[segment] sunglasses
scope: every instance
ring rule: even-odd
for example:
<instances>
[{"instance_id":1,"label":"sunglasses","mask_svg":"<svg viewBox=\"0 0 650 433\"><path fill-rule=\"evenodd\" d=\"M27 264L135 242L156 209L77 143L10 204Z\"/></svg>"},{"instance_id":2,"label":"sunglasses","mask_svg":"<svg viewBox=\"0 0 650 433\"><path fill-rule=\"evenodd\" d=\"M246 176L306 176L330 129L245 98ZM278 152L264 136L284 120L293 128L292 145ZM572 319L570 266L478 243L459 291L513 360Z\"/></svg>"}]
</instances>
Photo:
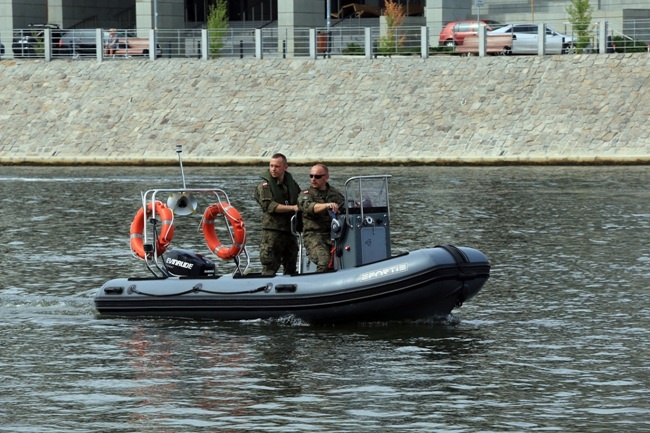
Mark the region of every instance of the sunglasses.
<instances>
[{"instance_id":1,"label":"sunglasses","mask_svg":"<svg viewBox=\"0 0 650 433\"><path fill-rule=\"evenodd\" d=\"M324 174L309 174L310 179L311 178L320 179L324 176L326 175Z\"/></svg>"}]
</instances>

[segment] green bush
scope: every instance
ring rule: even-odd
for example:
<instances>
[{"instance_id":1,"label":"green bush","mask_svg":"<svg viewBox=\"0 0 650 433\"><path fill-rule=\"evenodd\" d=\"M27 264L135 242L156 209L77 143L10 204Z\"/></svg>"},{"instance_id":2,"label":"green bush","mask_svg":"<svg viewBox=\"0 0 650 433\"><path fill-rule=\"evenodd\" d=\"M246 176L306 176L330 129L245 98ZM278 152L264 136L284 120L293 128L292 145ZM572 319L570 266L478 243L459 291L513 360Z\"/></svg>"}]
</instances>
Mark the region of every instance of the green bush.
<instances>
[{"instance_id":1,"label":"green bush","mask_svg":"<svg viewBox=\"0 0 650 433\"><path fill-rule=\"evenodd\" d=\"M348 55L363 55L364 53L364 49L360 46L353 42L351 42L347 44L347 46L342 51L343 54Z\"/></svg>"},{"instance_id":2,"label":"green bush","mask_svg":"<svg viewBox=\"0 0 650 433\"><path fill-rule=\"evenodd\" d=\"M632 40L619 36L613 37L611 42L614 48L614 51L618 53L623 53L644 52L648 50L648 43L641 41Z\"/></svg>"},{"instance_id":3,"label":"green bush","mask_svg":"<svg viewBox=\"0 0 650 433\"><path fill-rule=\"evenodd\" d=\"M455 47L451 46L445 46L447 45L443 46L430 46L429 51L430 54L451 53L455 52Z\"/></svg>"}]
</instances>

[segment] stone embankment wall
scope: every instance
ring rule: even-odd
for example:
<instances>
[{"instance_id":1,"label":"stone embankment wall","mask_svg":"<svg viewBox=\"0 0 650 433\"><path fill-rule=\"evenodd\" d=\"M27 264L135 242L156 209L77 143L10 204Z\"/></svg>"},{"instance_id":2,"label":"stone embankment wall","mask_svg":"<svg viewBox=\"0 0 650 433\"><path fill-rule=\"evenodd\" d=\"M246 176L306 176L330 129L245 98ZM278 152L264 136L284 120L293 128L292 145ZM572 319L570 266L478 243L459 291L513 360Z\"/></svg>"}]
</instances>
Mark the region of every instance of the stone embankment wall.
<instances>
[{"instance_id":1,"label":"stone embankment wall","mask_svg":"<svg viewBox=\"0 0 650 433\"><path fill-rule=\"evenodd\" d=\"M303 59L222 59L207 61L192 59L77 61L0 61L0 90L2 135L0 139L0 164L177 164L176 145L183 145L183 162L189 164L266 164L272 152L285 152L293 165L321 161L331 164L519 164L649 163L650 159L650 54L634 54L503 57L399 57L370 60L361 58Z\"/></svg>"}]
</instances>

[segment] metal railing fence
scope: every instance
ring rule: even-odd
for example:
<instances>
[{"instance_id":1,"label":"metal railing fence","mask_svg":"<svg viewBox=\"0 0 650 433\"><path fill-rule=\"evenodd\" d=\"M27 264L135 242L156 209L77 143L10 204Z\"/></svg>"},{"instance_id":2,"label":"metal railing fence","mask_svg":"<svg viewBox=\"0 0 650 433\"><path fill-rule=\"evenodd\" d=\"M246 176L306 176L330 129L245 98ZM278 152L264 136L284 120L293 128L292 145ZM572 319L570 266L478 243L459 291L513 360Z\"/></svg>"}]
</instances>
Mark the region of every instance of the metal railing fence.
<instances>
[{"instance_id":1,"label":"metal railing fence","mask_svg":"<svg viewBox=\"0 0 650 433\"><path fill-rule=\"evenodd\" d=\"M413 55L425 58L437 54L453 54L460 50L439 43L437 34L432 34L427 27L384 27L334 26L330 28L282 28L268 26L261 28L236 27L218 30L214 29L175 29L147 30L117 29L118 36L122 42L138 41L139 51L126 51L126 55L117 55L116 59L194 58L206 60L220 57L237 58L274 58L352 56L372 58ZM14 29L12 44L5 44L5 58L42 58L49 60L58 58L107 60L103 47L108 34L106 29L46 29ZM620 22L605 21L589 23L583 26L564 22L546 24L579 42L567 53L601 53L650 51L650 20L627 20Z\"/></svg>"}]
</instances>

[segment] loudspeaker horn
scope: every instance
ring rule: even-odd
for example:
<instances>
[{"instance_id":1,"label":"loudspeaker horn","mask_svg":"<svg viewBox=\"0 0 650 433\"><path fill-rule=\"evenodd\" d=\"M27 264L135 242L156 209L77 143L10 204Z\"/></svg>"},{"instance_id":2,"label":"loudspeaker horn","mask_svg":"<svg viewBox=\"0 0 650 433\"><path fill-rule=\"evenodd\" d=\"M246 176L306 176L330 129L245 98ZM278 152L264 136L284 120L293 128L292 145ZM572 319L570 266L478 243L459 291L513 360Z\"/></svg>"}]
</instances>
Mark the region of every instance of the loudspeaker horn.
<instances>
[{"instance_id":1,"label":"loudspeaker horn","mask_svg":"<svg viewBox=\"0 0 650 433\"><path fill-rule=\"evenodd\" d=\"M167 201L167 206L172 210L175 215L182 216L190 215L196 211L198 204L197 200L191 194L181 193L171 193Z\"/></svg>"}]
</instances>

